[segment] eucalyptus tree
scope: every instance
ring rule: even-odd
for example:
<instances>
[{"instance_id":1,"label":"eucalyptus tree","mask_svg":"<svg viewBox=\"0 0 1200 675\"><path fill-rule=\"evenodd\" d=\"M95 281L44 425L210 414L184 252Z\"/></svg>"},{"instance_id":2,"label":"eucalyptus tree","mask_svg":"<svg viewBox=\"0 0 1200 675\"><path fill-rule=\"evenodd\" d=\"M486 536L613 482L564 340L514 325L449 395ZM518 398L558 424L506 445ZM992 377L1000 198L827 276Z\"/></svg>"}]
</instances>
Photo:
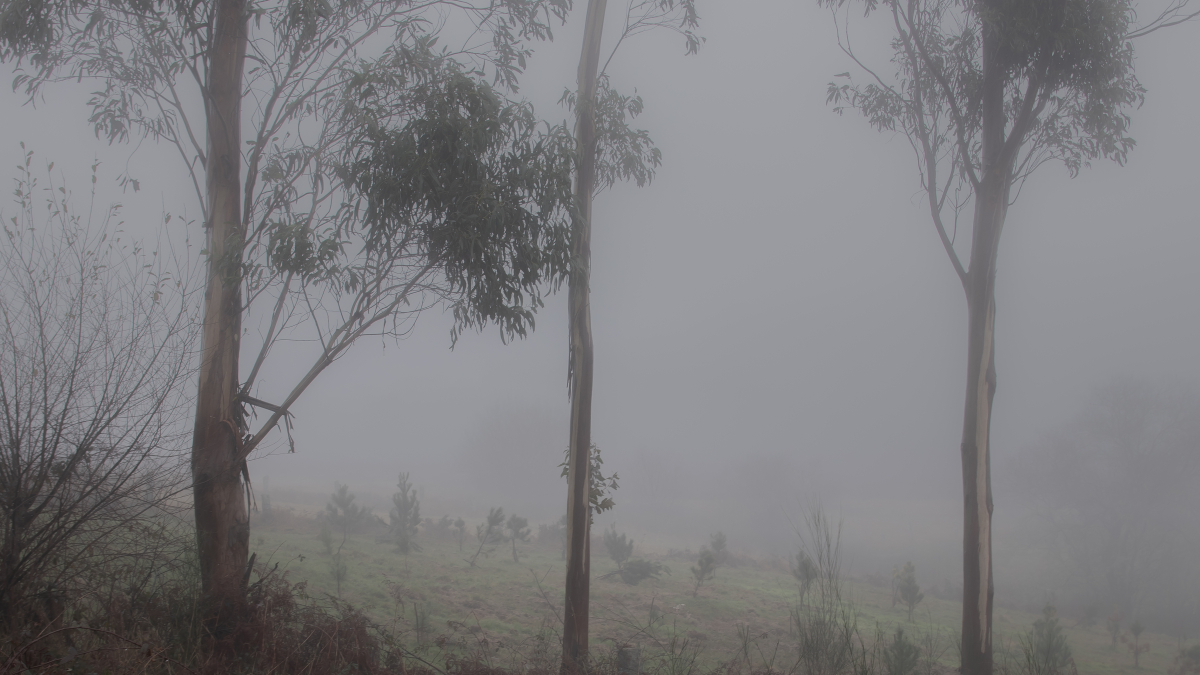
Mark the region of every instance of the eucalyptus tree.
<instances>
[{"instance_id":1,"label":"eucalyptus tree","mask_svg":"<svg viewBox=\"0 0 1200 675\"><path fill-rule=\"evenodd\" d=\"M992 510L990 426L996 384L994 327L996 259L1007 210L1033 172L1047 162L1062 162L1073 177L1093 159L1110 159L1122 164L1135 141L1128 136L1128 110L1142 103L1144 92L1134 73L1132 39L1191 18L1186 0L1175 0L1148 25L1134 26L1134 4L1126 0L862 0L866 15L880 10L894 27L891 77L865 65L851 49L840 11L854 4L848 0L817 0L833 12L842 49L865 72L866 84L859 84L846 72L829 86L828 99L839 113L847 109L859 110L878 131L903 131L916 154L920 183L937 234L966 295L968 313L967 380L961 448L964 501L964 595L962 625L962 673L992 673L993 576L991 542ZM971 220L969 253L964 264L956 238L960 216Z\"/></svg>"},{"instance_id":2,"label":"eucalyptus tree","mask_svg":"<svg viewBox=\"0 0 1200 675\"><path fill-rule=\"evenodd\" d=\"M567 533L567 565L565 587L562 671L583 669L587 660L590 586L591 468L591 414L594 360L590 308L590 288L592 201L597 192L622 180L635 180L639 187L649 182L662 157L644 131L630 131L624 122L627 116L635 116L643 109L640 97L625 97L611 88L604 71L625 39L656 28L667 28L684 35L688 54L697 51L700 41L693 31L699 23L694 0L629 0L623 29L601 69L602 37L608 0L588 0L576 92L566 92L563 99L576 112L575 206L571 231L568 311L570 352L568 378L571 406L570 435L566 473L568 480Z\"/></svg>"},{"instance_id":3,"label":"eucalyptus tree","mask_svg":"<svg viewBox=\"0 0 1200 675\"><path fill-rule=\"evenodd\" d=\"M566 274L571 134L539 123L528 104L513 101L492 86L513 91L534 41L551 37L551 22L564 20L571 0L391 2L114 0L86 4L69 0L6 0L0 3L0 56L15 66L15 85L33 100L52 83L88 80L93 87L90 121L108 142L151 139L176 149L194 190L206 232L208 274L192 454L193 491L203 592L215 627L239 611L248 574L250 486L246 459L282 421L291 444L290 407L320 374L364 334L403 335L423 309L439 304L453 308L455 339L460 331L497 323L505 340L526 334L549 280ZM258 376L280 337L316 344L309 364L272 404L258 398ZM260 322L250 372L239 368L246 317ZM469 29L456 47L435 47L446 22ZM247 405L270 413L260 427L250 428Z\"/></svg>"}]
</instances>

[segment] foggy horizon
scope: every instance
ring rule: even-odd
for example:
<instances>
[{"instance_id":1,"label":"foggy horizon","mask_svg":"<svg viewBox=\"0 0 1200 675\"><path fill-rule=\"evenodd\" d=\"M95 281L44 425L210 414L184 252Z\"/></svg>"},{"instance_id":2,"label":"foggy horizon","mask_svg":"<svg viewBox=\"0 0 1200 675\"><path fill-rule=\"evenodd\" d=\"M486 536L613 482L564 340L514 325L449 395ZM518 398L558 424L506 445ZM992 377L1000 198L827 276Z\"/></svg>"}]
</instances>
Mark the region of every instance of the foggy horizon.
<instances>
[{"instance_id":1,"label":"foggy horizon","mask_svg":"<svg viewBox=\"0 0 1200 675\"><path fill-rule=\"evenodd\" d=\"M698 550L719 529L734 549L781 557L794 554L805 510L817 503L844 522L844 541L852 574L890 574L891 567L912 560L930 585L962 582L962 472L960 457L966 363L966 301L932 225L904 134L878 134L857 114L836 115L826 103L826 83L856 66L838 49L829 13L810 2L700 3L702 45L697 55L683 56L682 38L663 32L632 38L614 58L608 73L616 90L642 95L646 110L631 125L649 130L664 158L651 186L616 185L594 201L591 300L596 372L592 432L608 470L621 475L615 510L596 517L594 532L614 524L641 542ZM1189 24L1137 42L1136 71L1147 92L1144 105L1130 113L1134 147L1125 166L1098 159L1072 179L1060 164L1046 164L1031 178L1008 213L997 274L997 385L992 430L997 603L1037 604L1053 589L1029 588L1031 500L1021 494L1022 469L1083 417L1097 392L1132 381L1163 389L1200 387L1199 221L1190 197L1200 182L1196 26ZM463 334L451 350L449 312L433 307L401 341L366 336L318 379L293 407L294 455L281 426L248 463L255 493L327 496L341 482L384 517L399 473L407 471L420 492L424 516L480 519L493 505L540 522L555 522L566 506L566 484L557 469L568 442L566 289L548 298L529 337L503 345L496 327ZM203 238L194 200L175 156L149 141L107 146L87 125L86 86L60 85L33 108L11 90L4 97L7 167L18 163L23 139L40 167L52 160L82 206L92 161L101 160L99 200L122 202L129 234L153 242L162 211L172 212L177 242L187 226L195 255ZM583 13L577 10L551 43L538 44L519 91L548 122L569 119L556 100L574 82ZM278 345L253 394L272 403L282 398L314 353L311 344ZM887 24L855 16L855 47L872 65L888 68ZM244 340L255 348L269 306L255 307ZM140 191L121 193L114 180L123 172L140 180ZM621 12L612 11L605 32L618 32Z\"/></svg>"}]
</instances>

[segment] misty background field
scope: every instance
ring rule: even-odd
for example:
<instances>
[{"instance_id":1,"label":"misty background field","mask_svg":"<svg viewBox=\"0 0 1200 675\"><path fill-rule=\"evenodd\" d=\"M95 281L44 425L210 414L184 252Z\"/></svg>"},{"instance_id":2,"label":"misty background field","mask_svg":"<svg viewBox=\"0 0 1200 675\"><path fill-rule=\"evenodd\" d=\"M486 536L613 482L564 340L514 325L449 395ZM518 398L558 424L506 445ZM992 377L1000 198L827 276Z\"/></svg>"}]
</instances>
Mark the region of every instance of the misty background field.
<instances>
[{"instance_id":1,"label":"misty background field","mask_svg":"<svg viewBox=\"0 0 1200 675\"><path fill-rule=\"evenodd\" d=\"M955 668L961 619L963 522L961 460L966 309L958 282L930 224L908 143L901 133L877 134L853 114L835 115L826 103L827 85L852 65L838 46L829 11L813 2L698 2L704 45L686 58L679 40L656 35L624 44L609 66L610 78L646 102L633 126L650 130L664 161L649 187L620 183L596 196L590 289L596 368L592 437L618 481L614 509L595 515L591 549L593 640L598 653L615 660L617 645L638 645L647 670L683 675L734 664L750 672L783 671L796 659L797 558L817 509L840 528L841 579L862 633L890 644L898 627L923 646L929 673ZM1059 165L1044 166L1010 209L997 270L997 387L992 425L997 652L1017 664L1037 620L1058 622L1080 673L1184 673L1176 657L1200 639L1200 270L1200 218L1194 205L1200 152L1197 25L1187 24L1137 44L1136 67L1147 98L1128 114L1136 146L1123 166L1098 160L1074 177ZM258 562L324 608L355 607L430 664L445 666L447 655L518 669L544 657L560 626L564 577L559 526L567 496L560 470L570 431L566 289L547 298L528 337L505 341L494 326L449 339L456 320L446 305L428 307L399 339L368 336L333 364L291 409L290 428L269 436L247 462L252 492L250 547ZM199 261L204 235L188 178L170 148L147 141L109 144L87 121L92 86L51 87L32 100L12 90L0 97L5 167L21 164L32 149L34 172L70 189L77 211L85 208L96 172L92 209L123 205L111 225L125 240ZM517 94L553 123L574 118L558 101L575 80L583 20L579 12L531 57ZM252 394L277 402L320 347L300 340L278 343ZM420 503L419 551L400 554L387 526L400 473L408 474ZM634 555L671 570L632 586L619 580L602 538L610 530L634 541ZM472 566L476 529L495 506L529 519L529 541L488 542ZM344 485L371 514L326 547L330 495ZM889 64L890 24L864 20L853 23L855 51L870 64ZM697 590L692 569L718 532L727 538L728 556ZM913 611L893 602L896 573L911 562L923 597ZM249 314L242 339L257 345L271 316L263 303ZM438 522L445 516L465 523L461 536ZM620 31L620 12L610 10L608 34ZM1133 622L1145 628L1131 649Z\"/></svg>"},{"instance_id":2,"label":"misty background field","mask_svg":"<svg viewBox=\"0 0 1200 675\"><path fill-rule=\"evenodd\" d=\"M526 660L561 623L561 599L553 590L562 585L562 529L557 523L534 524L530 539L515 544L519 560L513 560L511 538L481 545L475 520L459 531L451 518L429 517L417 538L421 550L401 555L378 510L372 510L345 537L337 528L330 497L284 489L264 492L255 549L292 582L305 582L307 592L347 601L404 636L423 657L437 662L453 649L482 653L498 665ZM668 571L633 584L623 582L605 544L606 536L617 531L615 524L593 536L593 649L612 659L618 647L636 646L647 663L675 673L732 665L756 670L786 668L796 657L797 632L793 620L815 602L811 586L802 599L796 570L799 550L814 550L808 512L798 512L794 531L777 533L781 553L767 553L725 536L725 553L714 577L697 587L693 570L700 550L713 548L714 536L677 537L678 547L663 544L671 538L634 537L632 556L663 564ZM1190 644L1189 636L1172 634L1166 622L1139 635L1140 663L1136 670L1128 643L1131 620L1116 606L1077 603L1087 592L1055 579L1060 590L1000 604L997 621L1000 661L1010 668L1020 668L1022 640L1028 640L1048 610L1069 644L1080 673L1169 672L1180 647ZM961 588L948 578L939 580L914 565L920 592L911 617L893 579L908 560L872 573L860 570L848 550L842 551L846 601L853 605L859 629L891 639L898 627L924 649L922 672L938 672L955 664ZM1186 586L1184 582L1161 589L1173 595ZM334 525L327 548L322 530ZM356 505L372 503L351 491ZM843 521L842 538L854 539ZM337 572L339 559L345 565L341 579Z\"/></svg>"}]
</instances>

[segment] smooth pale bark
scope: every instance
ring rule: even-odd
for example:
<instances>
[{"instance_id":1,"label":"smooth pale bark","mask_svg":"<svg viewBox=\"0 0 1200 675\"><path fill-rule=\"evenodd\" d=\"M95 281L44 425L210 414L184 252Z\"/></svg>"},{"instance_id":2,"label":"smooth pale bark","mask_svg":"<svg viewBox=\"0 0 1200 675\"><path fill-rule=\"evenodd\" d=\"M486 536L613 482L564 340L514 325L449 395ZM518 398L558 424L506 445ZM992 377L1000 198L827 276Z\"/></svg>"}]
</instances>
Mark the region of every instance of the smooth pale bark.
<instances>
[{"instance_id":1,"label":"smooth pale bark","mask_svg":"<svg viewBox=\"0 0 1200 675\"><path fill-rule=\"evenodd\" d=\"M991 675L993 671L993 625L992 512L990 421L996 385L994 329L995 317L995 275L998 246L1009 204L1013 165L1028 123L1028 111L1018 119L1009 138L1004 137L1008 120L1004 106L1004 74L996 65L999 42L994 30L984 26L982 62L983 67L981 173L976 186L971 256L964 286L967 296L968 314L967 385L961 446L964 504L963 613L962 617L961 672L967 675Z\"/></svg>"},{"instance_id":2,"label":"smooth pale bark","mask_svg":"<svg viewBox=\"0 0 1200 675\"><path fill-rule=\"evenodd\" d=\"M1000 208L982 189L977 196L975 236L988 240L988 244L973 245L968 292L968 347L967 382L961 450L962 460L964 507L962 654L962 672L974 675L991 675L993 660L992 637L993 600L994 595L991 542L991 520L993 509L990 468L990 419L996 384L994 360L994 316L995 247L1003 220L1003 206L1007 204L1007 192L1005 188ZM983 183L992 182L986 174Z\"/></svg>"},{"instance_id":3,"label":"smooth pale bark","mask_svg":"<svg viewBox=\"0 0 1200 675\"><path fill-rule=\"evenodd\" d=\"M593 348L590 314L590 250L592 195L594 191L596 146L594 105L606 0L589 0L585 26L585 34L578 74L577 126L576 133L579 156L576 180L576 196L579 212L573 225L572 242L572 269L569 282L569 310L572 378L571 385L572 403L568 471L568 540L565 591L562 672L582 671L586 665L588 648L590 578L590 474L591 412L593 377Z\"/></svg>"},{"instance_id":4,"label":"smooth pale bark","mask_svg":"<svg viewBox=\"0 0 1200 675\"><path fill-rule=\"evenodd\" d=\"M216 12L214 36L208 57L209 73L206 107L207 141L206 186L209 217L207 242L209 263L201 344L201 356L191 464L198 549L207 626L218 632L241 607L249 547L249 522L243 473L245 464L240 441L245 427L237 397L242 308L240 272L245 231L242 221L240 168L241 158L241 101L248 26L245 0L220 0Z\"/></svg>"}]
</instances>

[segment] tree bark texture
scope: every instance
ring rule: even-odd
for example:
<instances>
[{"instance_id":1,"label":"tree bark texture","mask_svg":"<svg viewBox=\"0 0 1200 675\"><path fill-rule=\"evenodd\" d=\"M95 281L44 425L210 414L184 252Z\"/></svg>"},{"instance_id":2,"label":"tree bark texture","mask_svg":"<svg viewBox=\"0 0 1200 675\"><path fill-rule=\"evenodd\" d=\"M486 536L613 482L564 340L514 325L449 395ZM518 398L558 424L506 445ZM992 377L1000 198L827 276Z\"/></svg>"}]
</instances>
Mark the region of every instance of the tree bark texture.
<instances>
[{"instance_id":1,"label":"tree bark texture","mask_svg":"<svg viewBox=\"0 0 1200 675\"><path fill-rule=\"evenodd\" d=\"M191 464L198 550L206 618L210 629L219 630L241 606L249 547L249 522L243 473L246 465L241 451L244 422L237 398L242 307L240 290L242 253L245 234L241 206L241 100L248 27L246 0L220 0L217 5L213 40L208 54L209 68L206 97L207 152L206 173L208 272L201 343L201 356Z\"/></svg>"},{"instance_id":2,"label":"tree bark texture","mask_svg":"<svg viewBox=\"0 0 1200 675\"><path fill-rule=\"evenodd\" d=\"M1003 217L1003 208L998 209L984 189L977 194L975 235L991 240L991 246L973 244L968 293L968 349L967 382L961 450L963 477L964 511L962 654L962 673L974 675L990 675L992 671L992 647L993 585L991 539L991 518L993 510L990 469L990 417L996 385L994 359L994 316L995 243ZM982 182L986 185L991 179L985 175Z\"/></svg>"},{"instance_id":3,"label":"tree bark texture","mask_svg":"<svg viewBox=\"0 0 1200 675\"><path fill-rule=\"evenodd\" d=\"M588 0L583 47L578 74L577 128L576 133L579 157L576 172L576 196L578 212L573 224L572 243L572 267L569 283L569 310L571 357L571 418L568 466L568 542L564 613L562 672L578 672L585 668L588 650L590 578L590 478L591 414L593 375L593 350L590 314L590 239L596 151L595 122L595 103L602 31L607 0Z\"/></svg>"},{"instance_id":4,"label":"tree bark texture","mask_svg":"<svg viewBox=\"0 0 1200 675\"><path fill-rule=\"evenodd\" d=\"M986 22L983 32L983 65L981 173L976 187L971 254L965 287L968 307L968 346L967 381L961 449L964 503L963 611L962 619L961 672L967 675L991 675L993 671L993 625L992 514L990 423L996 384L994 331L995 311L995 276L998 245L1009 205L1013 163L1021 138L1005 138L1004 75L996 63L1000 40Z\"/></svg>"}]
</instances>

